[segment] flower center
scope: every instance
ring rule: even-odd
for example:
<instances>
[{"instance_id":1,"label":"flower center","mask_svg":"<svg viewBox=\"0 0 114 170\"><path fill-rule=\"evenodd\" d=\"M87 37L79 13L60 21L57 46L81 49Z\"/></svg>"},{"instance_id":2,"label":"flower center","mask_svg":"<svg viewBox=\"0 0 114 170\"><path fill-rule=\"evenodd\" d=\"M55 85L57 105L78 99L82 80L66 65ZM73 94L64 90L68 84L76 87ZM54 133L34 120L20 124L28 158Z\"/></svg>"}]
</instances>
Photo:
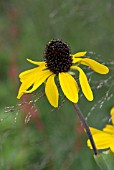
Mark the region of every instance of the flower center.
<instances>
[{"instance_id":1,"label":"flower center","mask_svg":"<svg viewBox=\"0 0 114 170\"><path fill-rule=\"evenodd\" d=\"M45 58L46 66L47 68L55 74L57 75L62 72L68 72L68 71L70 68L72 64L71 50L70 49L66 43L64 43L60 40L51 40L53 41L49 42L47 46L46 46L44 58Z\"/></svg>"}]
</instances>

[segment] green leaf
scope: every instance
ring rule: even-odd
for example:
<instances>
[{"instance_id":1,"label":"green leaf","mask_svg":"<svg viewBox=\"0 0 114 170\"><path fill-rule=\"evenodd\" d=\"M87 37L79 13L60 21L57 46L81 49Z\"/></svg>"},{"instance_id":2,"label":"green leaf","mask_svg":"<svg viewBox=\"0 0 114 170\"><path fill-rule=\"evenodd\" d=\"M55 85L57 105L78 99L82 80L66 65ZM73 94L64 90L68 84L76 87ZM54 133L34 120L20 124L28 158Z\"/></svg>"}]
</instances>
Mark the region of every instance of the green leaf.
<instances>
[{"instance_id":1,"label":"green leaf","mask_svg":"<svg viewBox=\"0 0 114 170\"><path fill-rule=\"evenodd\" d=\"M95 160L97 164L100 168L102 170L113 170L114 168L114 153L113 153L109 150L107 151L106 151L96 156L94 156Z\"/></svg>"}]
</instances>

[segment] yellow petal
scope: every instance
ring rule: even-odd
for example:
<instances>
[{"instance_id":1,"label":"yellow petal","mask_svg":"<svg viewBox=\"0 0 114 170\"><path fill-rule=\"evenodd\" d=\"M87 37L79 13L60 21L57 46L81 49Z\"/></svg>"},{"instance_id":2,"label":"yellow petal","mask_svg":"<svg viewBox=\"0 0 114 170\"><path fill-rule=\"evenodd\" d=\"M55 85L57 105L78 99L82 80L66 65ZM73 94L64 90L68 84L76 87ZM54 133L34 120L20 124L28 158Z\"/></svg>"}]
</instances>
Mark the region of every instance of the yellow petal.
<instances>
[{"instance_id":1,"label":"yellow petal","mask_svg":"<svg viewBox=\"0 0 114 170\"><path fill-rule=\"evenodd\" d=\"M31 93L37 89L51 74L53 74L50 70L45 70L43 71L38 74L37 73L37 78L36 76L34 84L32 88L33 89L27 90L29 91L24 91L24 93Z\"/></svg>"},{"instance_id":2,"label":"yellow petal","mask_svg":"<svg viewBox=\"0 0 114 170\"><path fill-rule=\"evenodd\" d=\"M84 59L81 58L77 58L73 57L73 63L77 63L82 61Z\"/></svg>"},{"instance_id":3,"label":"yellow petal","mask_svg":"<svg viewBox=\"0 0 114 170\"><path fill-rule=\"evenodd\" d=\"M42 63L40 66L32 69L27 70L19 74L19 77L21 82L25 81L26 78L29 78L27 77L32 75L37 74L42 71L42 70L46 68L45 65L45 63Z\"/></svg>"},{"instance_id":4,"label":"yellow petal","mask_svg":"<svg viewBox=\"0 0 114 170\"><path fill-rule=\"evenodd\" d=\"M114 126L114 107L112 107L110 113L112 117L112 122Z\"/></svg>"},{"instance_id":5,"label":"yellow petal","mask_svg":"<svg viewBox=\"0 0 114 170\"><path fill-rule=\"evenodd\" d=\"M112 125L107 125L103 130L103 131L95 129L96 128L92 128L90 127L91 132L96 145L97 149L104 149L111 148L111 149L114 153L114 135L112 135L111 132L114 134L114 129ZM88 146L92 149L92 147L89 139L87 142Z\"/></svg>"},{"instance_id":6,"label":"yellow petal","mask_svg":"<svg viewBox=\"0 0 114 170\"><path fill-rule=\"evenodd\" d=\"M110 125L106 125L105 129L104 127L103 130L103 131L109 134L113 134L114 136L114 126Z\"/></svg>"},{"instance_id":7,"label":"yellow petal","mask_svg":"<svg viewBox=\"0 0 114 170\"><path fill-rule=\"evenodd\" d=\"M114 139L112 143L110 146L111 151L114 153Z\"/></svg>"},{"instance_id":8,"label":"yellow petal","mask_svg":"<svg viewBox=\"0 0 114 170\"><path fill-rule=\"evenodd\" d=\"M90 132L91 130L92 135L94 135L98 133L102 133L102 131L92 127L90 127Z\"/></svg>"},{"instance_id":9,"label":"yellow petal","mask_svg":"<svg viewBox=\"0 0 114 170\"><path fill-rule=\"evenodd\" d=\"M110 143L112 142L113 138L111 137L112 136L104 133L101 134L97 134L93 136L97 149L105 149L110 147Z\"/></svg>"},{"instance_id":10,"label":"yellow petal","mask_svg":"<svg viewBox=\"0 0 114 170\"><path fill-rule=\"evenodd\" d=\"M74 57L81 57L86 56L84 55L88 52L86 51L82 52L79 52L75 54L71 55Z\"/></svg>"},{"instance_id":11,"label":"yellow petal","mask_svg":"<svg viewBox=\"0 0 114 170\"><path fill-rule=\"evenodd\" d=\"M19 90L17 97L19 100L21 97L24 93L24 91L26 91L34 82L35 81L34 78L30 79L32 78L28 79L25 79L27 80L23 82L20 87Z\"/></svg>"},{"instance_id":12,"label":"yellow petal","mask_svg":"<svg viewBox=\"0 0 114 170\"><path fill-rule=\"evenodd\" d=\"M18 95L17 98L20 99L24 92L25 91L32 85L34 84L32 83L34 83L36 78L39 73L39 67L32 69L22 72L19 76L20 78L20 80L22 83L19 89ZM41 73L41 70L40 71Z\"/></svg>"},{"instance_id":13,"label":"yellow petal","mask_svg":"<svg viewBox=\"0 0 114 170\"><path fill-rule=\"evenodd\" d=\"M20 81L22 82L26 80L27 78L28 80L28 77L35 75L36 75L40 72L38 71L42 71L39 69L39 67L35 68L32 69L28 70L27 70L19 74Z\"/></svg>"},{"instance_id":14,"label":"yellow petal","mask_svg":"<svg viewBox=\"0 0 114 170\"><path fill-rule=\"evenodd\" d=\"M98 134L93 135L93 138L97 149L105 149L109 148L111 143L112 143L113 139L112 136L103 132ZM92 147L89 139L87 142L87 144L92 150Z\"/></svg>"},{"instance_id":15,"label":"yellow petal","mask_svg":"<svg viewBox=\"0 0 114 170\"><path fill-rule=\"evenodd\" d=\"M45 64L43 65L47 64L44 62L40 62L34 61L30 59L27 58L27 62L28 61L33 64L37 65L41 66L39 65Z\"/></svg>"},{"instance_id":16,"label":"yellow petal","mask_svg":"<svg viewBox=\"0 0 114 170\"><path fill-rule=\"evenodd\" d=\"M47 80L45 88L45 92L48 99L51 105L55 107L58 107L58 99L59 95L57 87L55 83L54 78L56 75L54 74L50 76Z\"/></svg>"},{"instance_id":17,"label":"yellow petal","mask_svg":"<svg viewBox=\"0 0 114 170\"><path fill-rule=\"evenodd\" d=\"M72 66L71 69L75 69L79 71L79 79L80 83L83 93L88 100L91 101L93 100L93 94L90 86L87 79L86 75L81 68L80 68L76 66Z\"/></svg>"},{"instance_id":18,"label":"yellow petal","mask_svg":"<svg viewBox=\"0 0 114 170\"><path fill-rule=\"evenodd\" d=\"M60 73L59 72L59 77L60 85L65 96L71 101L75 103L79 102L78 101L78 86L75 80L70 74L66 73L62 73L64 72Z\"/></svg>"},{"instance_id":19,"label":"yellow petal","mask_svg":"<svg viewBox=\"0 0 114 170\"><path fill-rule=\"evenodd\" d=\"M84 58L81 62L81 64L88 66L93 70L98 73L101 74L107 74L109 71L108 67L104 65L99 63L99 62L96 61L88 58Z\"/></svg>"}]
</instances>

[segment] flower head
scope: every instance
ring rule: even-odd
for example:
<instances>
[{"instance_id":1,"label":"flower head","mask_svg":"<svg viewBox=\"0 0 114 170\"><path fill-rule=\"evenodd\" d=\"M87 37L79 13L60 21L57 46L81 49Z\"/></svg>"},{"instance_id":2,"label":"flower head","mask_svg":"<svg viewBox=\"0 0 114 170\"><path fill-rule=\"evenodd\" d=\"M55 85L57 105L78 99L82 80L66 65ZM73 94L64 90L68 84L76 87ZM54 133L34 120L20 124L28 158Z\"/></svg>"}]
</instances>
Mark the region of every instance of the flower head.
<instances>
[{"instance_id":1,"label":"flower head","mask_svg":"<svg viewBox=\"0 0 114 170\"><path fill-rule=\"evenodd\" d=\"M22 84L20 86L17 98L20 99L23 94L26 93L31 93L37 89L41 84L45 82L45 93L51 105L55 107L58 107L59 95L58 89L56 84L55 83L55 79L57 76L62 90L65 96L71 101L75 103L79 102L78 101L78 92L79 90L78 85L76 81L71 74L70 70L75 70L79 72L79 79L82 90L85 96L89 101L93 101L93 94L89 84L85 72L77 65L82 64L88 66L93 70L98 73L103 74L107 74L110 70L105 66L91 59L85 57L85 56L87 52L79 52L73 55L72 56L71 51L68 45L60 40L51 40L46 47L44 55L44 62L38 62L27 59L30 63L37 65L37 67L23 72L19 75L20 80Z\"/></svg>"},{"instance_id":2,"label":"flower head","mask_svg":"<svg viewBox=\"0 0 114 170\"><path fill-rule=\"evenodd\" d=\"M99 149L109 149L109 147L114 154L114 107L113 107L110 112L112 119L112 125L109 125L109 124L105 126L106 127L102 129L104 130L99 130L91 127L90 129L93 136L94 142L95 140L96 148ZM87 143L90 148L91 150L92 148L90 141L89 139L87 142Z\"/></svg>"}]
</instances>

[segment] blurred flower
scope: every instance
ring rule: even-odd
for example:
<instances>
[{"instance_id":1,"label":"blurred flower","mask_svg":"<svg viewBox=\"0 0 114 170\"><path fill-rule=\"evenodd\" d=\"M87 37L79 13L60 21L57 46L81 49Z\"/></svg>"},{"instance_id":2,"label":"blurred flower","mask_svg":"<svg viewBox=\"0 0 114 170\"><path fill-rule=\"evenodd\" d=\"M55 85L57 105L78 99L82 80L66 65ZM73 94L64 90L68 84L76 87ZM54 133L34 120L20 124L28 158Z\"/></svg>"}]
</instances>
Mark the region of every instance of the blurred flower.
<instances>
[{"instance_id":1,"label":"blurred flower","mask_svg":"<svg viewBox=\"0 0 114 170\"><path fill-rule=\"evenodd\" d=\"M78 91L79 91L77 83L75 79L73 78L71 70L77 70L79 73L79 79L82 90L85 96L89 101L93 101L93 94L89 84L86 76L84 72L78 65L81 64L88 66L96 72L102 74L107 74L110 70L105 66L91 59L87 58L84 57L87 52L79 52L73 55L71 55L70 49L68 45L59 40L51 40L46 47L44 57L45 61L43 62L38 62L27 59L30 63L37 65L37 67L23 72L19 75L20 80L22 84L21 85L18 94L17 98L20 99L23 94L26 93L31 93L37 89L41 84L45 82L45 93L51 105L55 107L58 107L59 94L58 89L55 83L55 77L58 77L59 82L62 90L65 96L71 101L75 103L79 102L78 101ZM30 89L31 85L33 87Z\"/></svg>"},{"instance_id":2,"label":"blurred flower","mask_svg":"<svg viewBox=\"0 0 114 170\"><path fill-rule=\"evenodd\" d=\"M109 147L114 154L114 107L113 107L110 112L112 119L112 125L108 125L110 124L106 125L105 129L104 127L103 130L99 130L91 127L90 129L93 136L94 142L95 140L96 148L99 149L109 149ZM90 148L91 150L92 148L92 147L90 143L90 140L88 140L87 143Z\"/></svg>"}]
</instances>

